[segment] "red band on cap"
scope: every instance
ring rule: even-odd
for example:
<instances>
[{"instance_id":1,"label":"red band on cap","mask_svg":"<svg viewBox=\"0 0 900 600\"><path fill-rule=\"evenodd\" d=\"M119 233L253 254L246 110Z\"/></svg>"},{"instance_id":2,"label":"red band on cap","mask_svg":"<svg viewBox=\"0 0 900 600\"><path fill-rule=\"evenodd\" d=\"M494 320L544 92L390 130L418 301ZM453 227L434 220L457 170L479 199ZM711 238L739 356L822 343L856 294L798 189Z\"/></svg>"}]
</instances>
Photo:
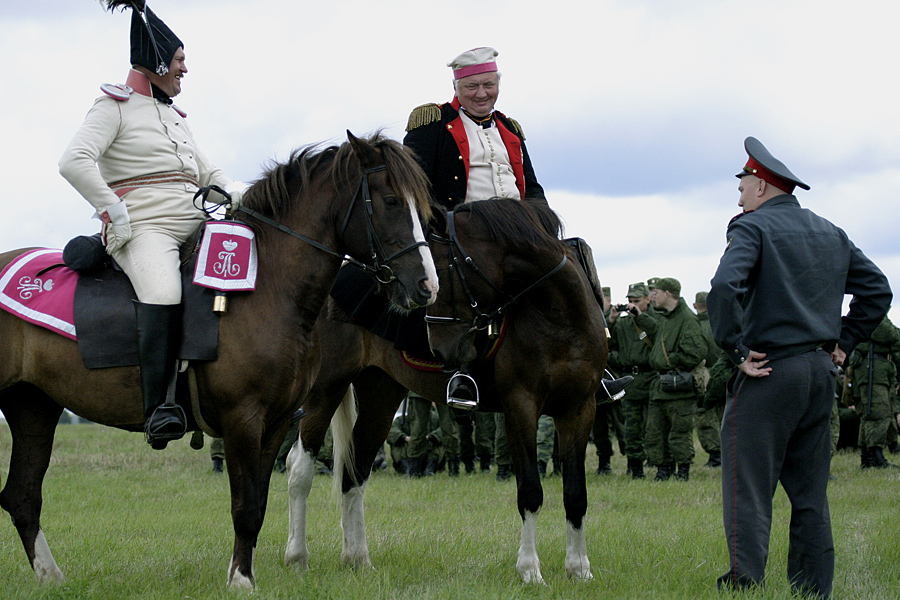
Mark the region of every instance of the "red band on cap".
<instances>
[{"instance_id":1,"label":"red band on cap","mask_svg":"<svg viewBox=\"0 0 900 600\"><path fill-rule=\"evenodd\" d=\"M454 79L458 80L462 78L487 72L495 72L498 70L495 62L489 62L480 64L467 66L453 71Z\"/></svg>"},{"instance_id":2,"label":"red band on cap","mask_svg":"<svg viewBox=\"0 0 900 600\"><path fill-rule=\"evenodd\" d=\"M784 191L789 194L792 193L796 185L795 183L780 176L768 170L750 156L744 170L751 174Z\"/></svg>"}]
</instances>

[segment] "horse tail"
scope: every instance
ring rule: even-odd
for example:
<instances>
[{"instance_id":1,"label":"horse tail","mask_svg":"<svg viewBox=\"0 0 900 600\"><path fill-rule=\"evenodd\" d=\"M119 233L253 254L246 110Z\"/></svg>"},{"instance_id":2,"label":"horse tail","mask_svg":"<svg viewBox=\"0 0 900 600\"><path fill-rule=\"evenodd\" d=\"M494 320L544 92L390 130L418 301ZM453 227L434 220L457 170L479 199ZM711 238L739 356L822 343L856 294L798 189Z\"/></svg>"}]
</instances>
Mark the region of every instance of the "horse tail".
<instances>
[{"instance_id":1,"label":"horse tail","mask_svg":"<svg viewBox=\"0 0 900 600\"><path fill-rule=\"evenodd\" d=\"M359 485L359 480L353 467L355 450L353 442L353 430L357 417L357 413L354 389L352 384L347 390L341 403L332 418L331 422L333 441L333 460L334 458L332 485L332 494L337 498L341 497L344 473L348 473L354 486Z\"/></svg>"}]
</instances>

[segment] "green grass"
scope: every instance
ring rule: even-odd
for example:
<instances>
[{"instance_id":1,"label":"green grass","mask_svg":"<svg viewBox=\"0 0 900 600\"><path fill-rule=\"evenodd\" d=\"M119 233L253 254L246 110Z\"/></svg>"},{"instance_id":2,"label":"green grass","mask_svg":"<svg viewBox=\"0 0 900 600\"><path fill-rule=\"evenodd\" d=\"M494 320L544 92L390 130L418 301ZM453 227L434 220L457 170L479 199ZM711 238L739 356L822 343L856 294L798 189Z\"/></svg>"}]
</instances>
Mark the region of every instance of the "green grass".
<instances>
[{"instance_id":1,"label":"green grass","mask_svg":"<svg viewBox=\"0 0 900 600\"><path fill-rule=\"evenodd\" d=\"M564 573L565 527L561 479L553 476L544 481L545 501L539 520L539 553L546 586L524 585L514 571L520 526L513 482L497 483L493 477L477 474L450 480L445 473L423 480L407 480L387 471L375 474L367 489L367 527L374 570L357 572L340 565L340 510L330 494L330 478L317 476L310 501L309 526L310 570L300 573L282 564L287 532L286 477L274 475L257 555L257 598L314 599L620 599L716 599L715 580L728 566L722 529L719 472L695 465L690 483L634 481L624 475L624 458L613 458L614 476L600 478L589 474L588 551L595 580L588 582L571 582ZM67 582L60 586L36 585L13 525L5 518L0 526L0 598L93 598L234 598L224 585L233 541L227 478L211 474L208 450L194 451L182 440L163 452L150 451L140 436L93 425L67 425L58 428L53 459L44 487L43 529ZM897 496L900 471L860 472L856 453L835 457L830 497L836 548L835 599L892 599L900 598L900 551ZM791 599L785 576L789 503L780 488L776 496L767 589L741 598ZM11 438L5 425L0 426L0 458L5 483ZM596 469L591 445L588 469Z\"/></svg>"}]
</instances>

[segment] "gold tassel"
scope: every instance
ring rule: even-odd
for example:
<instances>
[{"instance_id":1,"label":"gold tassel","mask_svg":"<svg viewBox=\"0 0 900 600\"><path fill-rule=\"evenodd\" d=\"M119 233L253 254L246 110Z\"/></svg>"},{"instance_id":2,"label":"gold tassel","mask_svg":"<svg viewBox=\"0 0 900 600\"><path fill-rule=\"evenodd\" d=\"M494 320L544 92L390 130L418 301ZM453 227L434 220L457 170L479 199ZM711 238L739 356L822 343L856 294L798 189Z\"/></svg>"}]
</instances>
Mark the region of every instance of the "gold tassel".
<instances>
[{"instance_id":1,"label":"gold tassel","mask_svg":"<svg viewBox=\"0 0 900 600\"><path fill-rule=\"evenodd\" d=\"M407 132L411 131L416 128L436 122L441 119L441 105L433 103L429 103L416 108L411 112L406 129Z\"/></svg>"}]
</instances>

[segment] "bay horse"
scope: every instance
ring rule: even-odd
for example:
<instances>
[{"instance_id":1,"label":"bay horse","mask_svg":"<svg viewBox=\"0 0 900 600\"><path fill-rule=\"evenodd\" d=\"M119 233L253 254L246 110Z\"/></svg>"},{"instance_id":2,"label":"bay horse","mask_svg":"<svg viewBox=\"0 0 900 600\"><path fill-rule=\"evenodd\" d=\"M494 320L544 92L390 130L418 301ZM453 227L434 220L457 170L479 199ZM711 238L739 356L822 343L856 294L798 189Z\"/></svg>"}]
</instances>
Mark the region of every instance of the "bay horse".
<instances>
[{"instance_id":1,"label":"bay horse","mask_svg":"<svg viewBox=\"0 0 900 600\"><path fill-rule=\"evenodd\" d=\"M586 449L595 414L595 395L606 367L607 347L604 319L583 271L569 245L548 234L541 222L550 222L550 230L560 230L558 218L552 211L515 200L493 199L465 204L448 214L449 238L429 240L440 278L440 292L426 317L431 347L440 362L453 367L469 362L480 390L480 409L504 413L517 484L518 509L523 521L516 570L525 582L543 582L536 546L536 518L544 499L536 458L537 420L542 413L553 417L558 433L562 460L567 531L565 569L570 578L592 579L587 553L583 520L587 506L585 470ZM285 562L307 569L309 553L306 538L307 501L315 471L315 460L330 422L333 426L336 464L334 482L342 491L343 561L355 567L371 567L366 539L363 499L364 489L375 455L387 437L395 413L408 389L434 402L445 402L448 374L412 369L393 344L352 323L326 319L324 311L318 324L324 357L313 387L303 403L306 415L300 423L300 436L288 456L290 517ZM503 339L492 361L477 365L482 337L490 323L496 324L507 318Z\"/></svg>"},{"instance_id":2,"label":"bay horse","mask_svg":"<svg viewBox=\"0 0 900 600\"><path fill-rule=\"evenodd\" d=\"M285 436L291 416L311 385L320 359L313 328L346 254L376 269L394 305L404 310L428 304L437 294L437 279L420 220L429 216L427 181L409 150L379 134L360 140L348 132L349 142L324 148L318 145L295 150L286 162L273 164L246 192L237 218L255 229L258 249L258 277L255 291L233 294L227 312L220 318L218 359L194 364L202 419L223 438L228 469L235 540L227 577L229 587L254 588L254 550L265 513L270 479L277 451ZM8 477L0 496L0 506L10 513L38 581L62 581L64 576L54 560L41 527L42 483L49 464L56 425L64 407L87 420L130 431L142 431L144 419L138 366L89 370L83 366L76 343L0 310L0 405L12 433L12 450ZM0 254L0 268L23 253L24 249Z\"/></svg>"}]
</instances>

